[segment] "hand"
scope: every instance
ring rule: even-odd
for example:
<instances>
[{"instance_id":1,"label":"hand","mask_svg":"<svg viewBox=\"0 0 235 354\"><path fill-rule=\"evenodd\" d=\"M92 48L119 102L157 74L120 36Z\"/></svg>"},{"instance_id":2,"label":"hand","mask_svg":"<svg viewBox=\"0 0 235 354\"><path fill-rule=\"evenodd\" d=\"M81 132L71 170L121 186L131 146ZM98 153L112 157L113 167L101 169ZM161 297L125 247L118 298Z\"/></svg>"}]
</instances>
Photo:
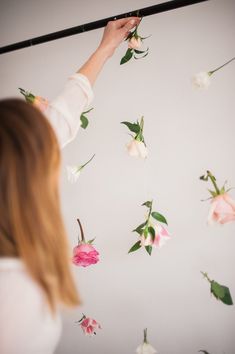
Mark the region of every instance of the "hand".
<instances>
[{"instance_id":1,"label":"hand","mask_svg":"<svg viewBox=\"0 0 235 354\"><path fill-rule=\"evenodd\" d=\"M137 25L138 25L141 19L137 17L128 17L130 18L125 18L118 20L108 22L107 26L105 28L101 42L98 48L98 50L100 50L104 52L107 56L108 57L112 56L115 50L125 38L126 38L130 31L132 29Z\"/></svg>"}]
</instances>

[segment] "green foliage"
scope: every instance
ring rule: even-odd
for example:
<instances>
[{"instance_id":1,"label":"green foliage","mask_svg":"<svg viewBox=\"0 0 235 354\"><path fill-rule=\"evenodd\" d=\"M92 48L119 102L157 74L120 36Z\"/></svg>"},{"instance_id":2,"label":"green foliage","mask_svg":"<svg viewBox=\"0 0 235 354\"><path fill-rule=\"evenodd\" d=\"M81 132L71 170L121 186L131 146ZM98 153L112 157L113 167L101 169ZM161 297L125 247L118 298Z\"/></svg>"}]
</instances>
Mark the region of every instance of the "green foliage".
<instances>
[{"instance_id":1,"label":"green foliage","mask_svg":"<svg viewBox=\"0 0 235 354\"><path fill-rule=\"evenodd\" d=\"M141 248L141 241L139 241L135 243L128 252L129 253L136 251L140 248Z\"/></svg>"},{"instance_id":2,"label":"green foliage","mask_svg":"<svg viewBox=\"0 0 235 354\"><path fill-rule=\"evenodd\" d=\"M167 220L166 219L163 215L159 213L154 211L154 212L151 213L152 217L158 221L162 222L163 223L167 224Z\"/></svg>"},{"instance_id":3,"label":"green foliage","mask_svg":"<svg viewBox=\"0 0 235 354\"><path fill-rule=\"evenodd\" d=\"M125 54L122 58L120 62L120 65L127 63L132 57L133 55L133 50L130 48L128 48Z\"/></svg>"}]
</instances>

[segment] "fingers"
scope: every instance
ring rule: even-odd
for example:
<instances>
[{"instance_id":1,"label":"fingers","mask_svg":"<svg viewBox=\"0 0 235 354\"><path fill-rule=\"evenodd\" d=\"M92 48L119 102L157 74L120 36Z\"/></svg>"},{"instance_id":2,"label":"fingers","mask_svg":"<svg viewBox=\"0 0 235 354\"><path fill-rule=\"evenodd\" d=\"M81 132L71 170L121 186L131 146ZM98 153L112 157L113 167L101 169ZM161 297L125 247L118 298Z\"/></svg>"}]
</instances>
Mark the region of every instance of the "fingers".
<instances>
[{"instance_id":1,"label":"fingers","mask_svg":"<svg viewBox=\"0 0 235 354\"><path fill-rule=\"evenodd\" d=\"M137 17L129 17L127 18L123 18L118 20L112 21L109 22L109 23L114 25L116 29L122 29L122 28L126 30L126 31L130 30L135 27L139 23L141 19Z\"/></svg>"}]
</instances>

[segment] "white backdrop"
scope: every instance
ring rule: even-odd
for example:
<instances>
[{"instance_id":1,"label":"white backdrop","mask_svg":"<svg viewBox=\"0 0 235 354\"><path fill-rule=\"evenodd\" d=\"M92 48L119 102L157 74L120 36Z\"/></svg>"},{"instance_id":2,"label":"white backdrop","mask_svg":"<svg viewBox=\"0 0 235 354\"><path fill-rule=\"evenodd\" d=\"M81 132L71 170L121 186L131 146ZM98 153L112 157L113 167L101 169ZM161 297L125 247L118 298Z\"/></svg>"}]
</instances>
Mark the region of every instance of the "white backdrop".
<instances>
[{"instance_id":1,"label":"white backdrop","mask_svg":"<svg viewBox=\"0 0 235 354\"><path fill-rule=\"evenodd\" d=\"M212 70L234 56L235 20L235 0L212 0L204 3L145 18L141 25L141 35L153 35L146 41L150 48L149 57L119 67L119 62L126 49L125 44L120 47L106 66L95 86L94 111L89 115L90 125L86 131L81 130L76 140L64 149L61 183L62 207L71 247L76 245L78 230L76 218L80 216L88 239L96 237L95 244L101 255L101 263L84 269L73 267L83 303L82 307L64 313L64 331L56 354L131 354L142 340L142 329L148 326L149 340L160 354L192 354L204 348L213 354L235 354L234 328L235 324L235 308L218 302L209 295L209 283L201 277L200 270L207 271L210 277L228 286L235 301L235 289L234 274L235 224L209 228L206 224L209 203L199 201L208 197L207 184L198 179L208 168L216 175L220 185L228 178L229 185L235 187L234 149L235 111L235 62L230 64L212 78L212 84L208 91L194 91L189 80L193 74L202 70ZM98 30L0 56L0 97L19 96L17 88L22 87L45 97L54 98L60 91L68 76L78 69L97 46L103 30ZM91 1L56 0L52 1L2 0L0 15L0 44L4 45L57 30L161 2L147 0ZM144 250L127 256L127 251L136 240L136 235L130 231L143 220L145 209L139 205L153 197L155 209L164 214L168 220L172 239L160 251L154 250L150 258ZM145 115L145 139L149 149L149 157L146 161L134 160L126 154L125 145L128 140L127 129L119 123L124 120L133 121ZM85 337L74 322L81 317L82 312L98 320L103 328L94 339ZM83 172L77 185L70 185L67 180L65 168L66 164L82 163L89 159L94 152L97 156Z\"/></svg>"}]
</instances>

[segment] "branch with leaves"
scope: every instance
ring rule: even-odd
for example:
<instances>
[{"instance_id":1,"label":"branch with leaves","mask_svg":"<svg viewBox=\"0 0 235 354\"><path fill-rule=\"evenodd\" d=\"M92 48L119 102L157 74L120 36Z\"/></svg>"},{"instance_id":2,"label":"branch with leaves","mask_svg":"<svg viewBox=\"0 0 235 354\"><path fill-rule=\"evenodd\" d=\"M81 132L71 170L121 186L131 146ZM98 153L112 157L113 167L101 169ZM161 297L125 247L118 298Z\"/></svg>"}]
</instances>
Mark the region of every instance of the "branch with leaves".
<instances>
[{"instance_id":1,"label":"branch with leaves","mask_svg":"<svg viewBox=\"0 0 235 354\"><path fill-rule=\"evenodd\" d=\"M209 278L207 273L201 271L201 272L205 279L207 279L210 284L210 290L214 297L222 302L227 305L233 305L233 301L231 296L229 288L226 286L222 285L215 281Z\"/></svg>"},{"instance_id":2,"label":"branch with leaves","mask_svg":"<svg viewBox=\"0 0 235 354\"><path fill-rule=\"evenodd\" d=\"M131 248L128 253L131 253L136 251L142 247L144 247L147 253L151 255L153 246L160 248L164 245L166 241L170 239L170 236L168 232L161 224L167 224L167 220L163 215L156 211L152 211L153 205L153 201L147 201L141 205L147 207L148 213L145 221L132 231L137 233L139 239ZM152 223L154 219L155 223Z\"/></svg>"}]
</instances>

